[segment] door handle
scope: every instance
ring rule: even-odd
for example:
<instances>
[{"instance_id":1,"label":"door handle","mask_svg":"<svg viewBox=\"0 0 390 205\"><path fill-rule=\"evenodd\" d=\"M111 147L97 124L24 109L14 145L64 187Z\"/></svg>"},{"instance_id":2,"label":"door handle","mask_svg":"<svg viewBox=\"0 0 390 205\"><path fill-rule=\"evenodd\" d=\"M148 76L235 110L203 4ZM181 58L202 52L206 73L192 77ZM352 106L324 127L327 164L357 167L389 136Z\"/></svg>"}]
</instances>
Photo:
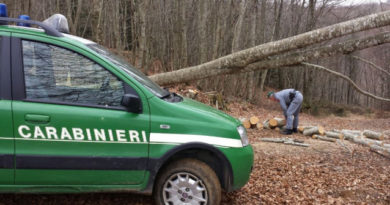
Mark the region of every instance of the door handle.
<instances>
[{"instance_id":1,"label":"door handle","mask_svg":"<svg viewBox=\"0 0 390 205\"><path fill-rule=\"evenodd\" d=\"M26 116L25 114L25 120L32 123L48 123L50 120L50 116L42 115L31 114L27 114Z\"/></svg>"}]
</instances>

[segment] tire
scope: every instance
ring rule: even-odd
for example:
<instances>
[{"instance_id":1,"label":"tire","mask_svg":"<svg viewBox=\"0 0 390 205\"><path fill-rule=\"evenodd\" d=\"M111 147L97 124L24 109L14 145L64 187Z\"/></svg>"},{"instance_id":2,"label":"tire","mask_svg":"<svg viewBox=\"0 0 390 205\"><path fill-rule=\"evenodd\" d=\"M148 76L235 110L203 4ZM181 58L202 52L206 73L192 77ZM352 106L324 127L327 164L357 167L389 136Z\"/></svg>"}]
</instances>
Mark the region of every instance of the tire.
<instances>
[{"instance_id":1,"label":"tire","mask_svg":"<svg viewBox=\"0 0 390 205\"><path fill-rule=\"evenodd\" d=\"M154 192L153 192L155 204L160 205L175 205L184 203L198 205L219 205L221 200L221 186L218 178L213 170L205 163L195 159L188 158L179 160L168 165L159 175L154 187Z\"/></svg>"}]
</instances>

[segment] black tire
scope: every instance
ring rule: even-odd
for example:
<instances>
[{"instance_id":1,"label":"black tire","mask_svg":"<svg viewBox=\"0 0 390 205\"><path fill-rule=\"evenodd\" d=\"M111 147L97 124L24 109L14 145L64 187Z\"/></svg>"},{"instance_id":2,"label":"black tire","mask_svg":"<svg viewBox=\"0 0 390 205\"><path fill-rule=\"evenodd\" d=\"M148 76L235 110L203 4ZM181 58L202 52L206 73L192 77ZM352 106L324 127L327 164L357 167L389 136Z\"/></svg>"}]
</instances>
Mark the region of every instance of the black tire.
<instances>
[{"instance_id":1,"label":"black tire","mask_svg":"<svg viewBox=\"0 0 390 205\"><path fill-rule=\"evenodd\" d=\"M172 163L165 167L159 175L155 184L153 193L155 204L160 205L172 204L173 205L184 203L204 205L219 205L221 200L221 186L218 178L213 170L205 163L195 159L186 158L188 159L182 159ZM197 182L196 188L190 183ZM201 197L206 203L199 202ZM167 192L170 188L171 193ZM176 199L175 203L173 203L174 199Z\"/></svg>"}]
</instances>

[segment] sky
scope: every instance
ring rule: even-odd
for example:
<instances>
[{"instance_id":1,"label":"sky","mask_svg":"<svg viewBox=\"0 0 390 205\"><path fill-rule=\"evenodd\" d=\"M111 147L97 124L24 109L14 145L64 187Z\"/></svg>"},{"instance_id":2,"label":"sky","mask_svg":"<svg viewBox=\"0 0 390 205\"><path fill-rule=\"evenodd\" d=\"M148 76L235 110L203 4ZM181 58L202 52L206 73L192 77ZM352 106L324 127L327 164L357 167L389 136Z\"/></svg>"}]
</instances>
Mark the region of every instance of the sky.
<instances>
[{"instance_id":1,"label":"sky","mask_svg":"<svg viewBox=\"0 0 390 205\"><path fill-rule=\"evenodd\" d=\"M357 4L368 3L379 3L379 0L347 0L342 4L345 5ZM386 0L381 0L382 2L386 2Z\"/></svg>"}]
</instances>

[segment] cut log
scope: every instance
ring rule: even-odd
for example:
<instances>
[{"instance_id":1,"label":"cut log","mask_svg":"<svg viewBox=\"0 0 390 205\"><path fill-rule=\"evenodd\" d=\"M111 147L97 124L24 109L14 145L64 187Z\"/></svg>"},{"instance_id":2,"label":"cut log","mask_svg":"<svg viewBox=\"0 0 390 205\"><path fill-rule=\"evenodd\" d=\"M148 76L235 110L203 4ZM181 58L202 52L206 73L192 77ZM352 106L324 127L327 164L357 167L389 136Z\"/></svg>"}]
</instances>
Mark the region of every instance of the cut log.
<instances>
[{"instance_id":1,"label":"cut log","mask_svg":"<svg viewBox=\"0 0 390 205\"><path fill-rule=\"evenodd\" d=\"M269 125L269 120L265 120L263 123L263 128L266 129L271 129Z\"/></svg>"},{"instance_id":2,"label":"cut log","mask_svg":"<svg viewBox=\"0 0 390 205\"><path fill-rule=\"evenodd\" d=\"M350 141L354 143L366 146L376 145L378 146L382 146L383 144L383 142L381 141L369 139L358 136L355 136L351 138Z\"/></svg>"},{"instance_id":3,"label":"cut log","mask_svg":"<svg viewBox=\"0 0 390 205\"><path fill-rule=\"evenodd\" d=\"M329 131L328 131L326 132L325 133L326 137L330 138L339 139L343 139L343 134L341 133Z\"/></svg>"},{"instance_id":4,"label":"cut log","mask_svg":"<svg viewBox=\"0 0 390 205\"><path fill-rule=\"evenodd\" d=\"M263 124L259 122L256 124L256 128L259 130L262 130L263 128Z\"/></svg>"},{"instance_id":5,"label":"cut log","mask_svg":"<svg viewBox=\"0 0 390 205\"><path fill-rule=\"evenodd\" d=\"M383 151L389 154L390 154L390 148L386 148L381 146L375 145L371 145L370 148L371 148Z\"/></svg>"},{"instance_id":6,"label":"cut log","mask_svg":"<svg viewBox=\"0 0 390 205\"><path fill-rule=\"evenodd\" d=\"M360 135L358 136L362 135L362 132L359 130L352 130L344 129L340 131L342 132L346 132L356 135Z\"/></svg>"},{"instance_id":7,"label":"cut log","mask_svg":"<svg viewBox=\"0 0 390 205\"><path fill-rule=\"evenodd\" d=\"M298 131L301 133L303 133L304 130L307 129L315 127L316 126L310 126L312 125L308 126L303 125L305 126L298 126Z\"/></svg>"},{"instance_id":8,"label":"cut log","mask_svg":"<svg viewBox=\"0 0 390 205\"><path fill-rule=\"evenodd\" d=\"M302 143L296 142L292 140L287 140L289 141L285 141L284 144L292 145L297 146L305 147L309 147L309 144Z\"/></svg>"},{"instance_id":9,"label":"cut log","mask_svg":"<svg viewBox=\"0 0 390 205\"><path fill-rule=\"evenodd\" d=\"M314 127L306 129L304 129L303 134L303 135L307 136L311 136L315 134L317 134L324 135L325 133L325 131L323 127L319 126L318 127Z\"/></svg>"},{"instance_id":10,"label":"cut log","mask_svg":"<svg viewBox=\"0 0 390 205\"><path fill-rule=\"evenodd\" d=\"M252 116L252 118L251 116L249 120L251 124L251 125L256 126L259 121L260 121L258 117L254 116Z\"/></svg>"},{"instance_id":11,"label":"cut log","mask_svg":"<svg viewBox=\"0 0 390 205\"><path fill-rule=\"evenodd\" d=\"M315 138L316 139L324 141L332 142L336 142L336 139L327 137L325 136L317 135L313 135Z\"/></svg>"},{"instance_id":12,"label":"cut log","mask_svg":"<svg viewBox=\"0 0 390 205\"><path fill-rule=\"evenodd\" d=\"M304 127L302 126L298 126L298 128L297 128L300 133L302 133L304 129Z\"/></svg>"},{"instance_id":13,"label":"cut log","mask_svg":"<svg viewBox=\"0 0 390 205\"><path fill-rule=\"evenodd\" d=\"M270 127L274 128L275 127L280 127L286 124L286 123L285 119L279 118L272 118L274 119L270 119L269 122Z\"/></svg>"},{"instance_id":14,"label":"cut log","mask_svg":"<svg viewBox=\"0 0 390 205\"><path fill-rule=\"evenodd\" d=\"M370 148L370 150L375 152L381 155L390 159L390 149L386 148L376 145L371 145Z\"/></svg>"},{"instance_id":15,"label":"cut log","mask_svg":"<svg viewBox=\"0 0 390 205\"><path fill-rule=\"evenodd\" d=\"M383 147L388 148L390 149L390 144L383 144Z\"/></svg>"},{"instance_id":16,"label":"cut log","mask_svg":"<svg viewBox=\"0 0 390 205\"><path fill-rule=\"evenodd\" d=\"M376 132L369 130L364 130L363 133L363 135L367 137L368 138L378 140L382 140L384 139L384 135L381 133Z\"/></svg>"},{"instance_id":17,"label":"cut log","mask_svg":"<svg viewBox=\"0 0 390 205\"><path fill-rule=\"evenodd\" d=\"M284 140L285 142L286 138L260 138L261 141L266 142L282 143L284 143Z\"/></svg>"},{"instance_id":18,"label":"cut log","mask_svg":"<svg viewBox=\"0 0 390 205\"><path fill-rule=\"evenodd\" d=\"M239 118L239 119L244 127L247 129L251 128L251 124L249 120L250 119L244 118Z\"/></svg>"},{"instance_id":19,"label":"cut log","mask_svg":"<svg viewBox=\"0 0 390 205\"><path fill-rule=\"evenodd\" d=\"M344 131L340 132L343 134L344 139L349 140L353 140L355 137L360 136L349 132Z\"/></svg>"},{"instance_id":20,"label":"cut log","mask_svg":"<svg viewBox=\"0 0 390 205\"><path fill-rule=\"evenodd\" d=\"M298 146L307 147L310 145L308 144L303 143L303 141L289 138L261 138L260 140L264 142L282 143L284 144Z\"/></svg>"},{"instance_id":21,"label":"cut log","mask_svg":"<svg viewBox=\"0 0 390 205\"><path fill-rule=\"evenodd\" d=\"M274 127L275 131L280 131L280 127L275 127L275 129Z\"/></svg>"}]
</instances>

